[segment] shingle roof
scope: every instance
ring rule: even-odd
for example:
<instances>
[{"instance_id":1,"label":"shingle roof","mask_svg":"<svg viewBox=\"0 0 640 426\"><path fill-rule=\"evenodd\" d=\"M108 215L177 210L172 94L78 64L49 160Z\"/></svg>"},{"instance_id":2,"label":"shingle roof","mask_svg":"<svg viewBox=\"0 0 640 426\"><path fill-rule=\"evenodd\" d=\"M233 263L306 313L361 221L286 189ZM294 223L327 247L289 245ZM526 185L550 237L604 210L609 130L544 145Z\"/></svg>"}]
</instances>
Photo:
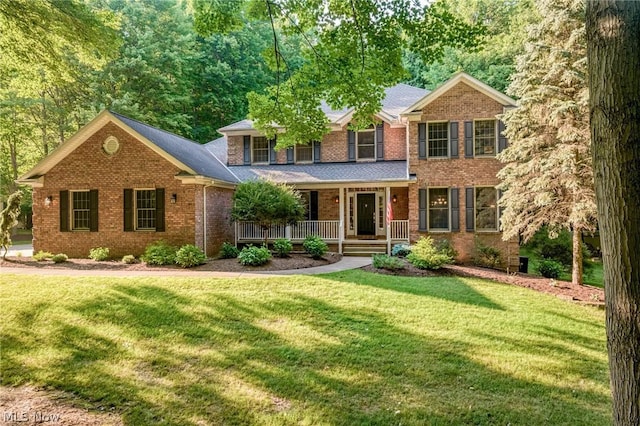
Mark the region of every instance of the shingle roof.
<instances>
[{"instance_id":1,"label":"shingle roof","mask_svg":"<svg viewBox=\"0 0 640 426\"><path fill-rule=\"evenodd\" d=\"M222 163L226 165L228 161L227 150L227 140L224 136L217 139L213 140L209 142L204 145L207 150L216 157Z\"/></svg>"},{"instance_id":2,"label":"shingle roof","mask_svg":"<svg viewBox=\"0 0 640 426\"><path fill-rule=\"evenodd\" d=\"M110 111L111 113L125 124L156 145L165 152L193 170L200 175L227 182L236 183L237 179L215 155L203 145L193 141L129 118L114 112Z\"/></svg>"}]
</instances>

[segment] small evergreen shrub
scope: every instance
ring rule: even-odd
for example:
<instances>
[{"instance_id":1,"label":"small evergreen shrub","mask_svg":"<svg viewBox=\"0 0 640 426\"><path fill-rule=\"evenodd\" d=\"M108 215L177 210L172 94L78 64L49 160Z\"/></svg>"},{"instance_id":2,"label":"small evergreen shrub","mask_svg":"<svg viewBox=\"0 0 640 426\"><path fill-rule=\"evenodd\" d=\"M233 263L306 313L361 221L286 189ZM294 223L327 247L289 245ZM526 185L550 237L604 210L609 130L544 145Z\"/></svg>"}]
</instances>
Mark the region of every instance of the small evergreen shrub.
<instances>
[{"instance_id":1,"label":"small evergreen shrub","mask_svg":"<svg viewBox=\"0 0 640 426\"><path fill-rule=\"evenodd\" d=\"M68 260L68 256L66 254L60 253L59 254L53 255L51 258L51 260L55 263L63 263L67 261Z\"/></svg>"},{"instance_id":2,"label":"small evergreen shrub","mask_svg":"<svg viewBox=\"0 0 640 426\"><path fill-rule=\"evenodd\" d=\"M475 255L473 260L475 265L483 267L492 268L496 268L500 266L502 260L502 256L500 251L495 248L490 246L486 246L481 243L476 239L475 244Z\"/></svg>"},{"instance_id":3,"label":"small evergreen shrub","mask_svg":"<svg viewBox=\"0 0 640 426\"><path fill-rule=\"evenodd\" d=\"M240 251L239 250L235 245L230 244L226 242L224 242L221 248L219 255L220 258L224 259L237 258Z\"/></svg>"},{"instance_id":4,"label":"small evergreen shrub","mask_svg":"<svg viewBox=\"0 0 640 426\"><path fill-rule=\"evenodd\" d=\"M288 239L284 238L280 238L275 240L273 244L273 248L278 257L285 258L289 255L293 248L292 242Z\"/></svg>"},{"instance_id":5,"label":"small evergreen shrub","mask_svg":"<svg viewBox=\"0 0 640 426\"><path fill-rule=\"evenodd\" d=\"M411 248L410 245L401 243L402 244L395 244L392 248L391 255L394 256L401 257L405 257L411 252Z\"/></svg>"},{"instance_id":6,"label":"small evergreen shrub","mask_svg":"<svg viewBox=\"0 0 640 426\"><path fill-rule=\"evenodd\" d=\"M38 261L39 262L47 260L49 260L54 256L53 253L47 252L40 250L40 251L32 256L34 260Z\"/></svg>"},{"instance_id":7,"label":"small evergreen shrub","mask_svg":"<svg viewBox=\"0 0 640 426\"><path fill-rule=\"evenodd\" d=\"M105 247L99 247L95 248L91 248L89 254L89 258L95 261L104 261L108 259L109 257L109 248Z\"/></svg>"},{"instance_id":8,"label":"small evergreen shrub","mask_svg":"<svg viewBox=\"0 0 640 426\"><path fill-rule=\"evenodd\" d=\"M412 247L411 253L407 256L407 260L416 267L422 269L438 269L445 264L452 263L453 259L446 254L438 251L434 244L433 240L429 237L422 237Z\"/></svg>"},{"instance_id":9,"label":"small evergreen shrub","mask_svg":"<svg viewBox=\"0 0 640 426\"><path fill-rule=\"evenodd\" d=\"M175 256L175 263L182 267L187 268L197 266L203 264L206 260L206 256L203 251L194 245L188 244L181 247L177 252Z\"/></svg>"},{"instance_id":10,"label":"small evergreen shrub","mask_svg":"<svg viewBox=\"0 0 640 426\"><path fill-rule=\"evenodd\" d=\"M175 263L176 252L176 248L163 241L157 241L147 246L143 255L141 258L145 262L150 265L170 265Z\"/></svg>"},{"instance_id":11,"label":"small evergreen shrub","mask_svg":"<svg viewBox=\"0 0 640 426\"><path fill-rule=\"evenodd\" d=\"M543 276L547 278L557 279L564 271L564 267L561 263L554 260L546 259L542 259L538 264L536 270Z\"/></svg>"},{"instance_id":12,"label":"small evergreen shrub","mask_svg":"<svg viewBox=\"0 0 640 426\"><path fill-rule=\"evenodd\" d=\"M247 266L258 266L266 264L271 258L271 254L267 247L258 247L250 245L244 247L240 252L238 256L239 261L242 265Z\"/></svg>"},{"instance_id":13,"label":"small evergreen shrub","mask_svg":"<svg viewBox=\"0 0 640 426\"><path fill-rule=\"evenodd\" d=\"M383 269L391 271L395 271L399 270L404 269L404 262L397 257L393 257L385 254L374 254L372 257L372 263L375 268L379 269Z\"/></svg>"},{"instance_id":14,"label":"small evergreen shrub","mask_svg":"<svg viewBox=\"0 0 640 426\"><path fill-rule=\"evenodd\" d=\"M443 238L444 239L437 240L435 244L436 248L436 250L444 254L448 255L451 259L455 259L458 255L458 253L453 247L451 244L450 240Z\"/></svg>"},{"instance_id":15,"label":"small evergreen shrub","mask_svg":"<svg viewBox=\"0 0 640 426\"><path fill-rule=\"evenodd\" d=\"M303 245L306 252L311 255L313 259L320 259L327 252L328 248L327 244L318 236L314 235L310 235L305 238Z\"/></svg>"},{"instance_id":16,"label":"small evergreen shrub","mask_svg":"<svg viewBox=\"0 0 640 426\"><path fill-rule=\"evenodd\" d=\"M132 255L125 255L122 259L122 263L128 264L132 264L137 263L137 259Z\"/></svg>"}]
</instances>

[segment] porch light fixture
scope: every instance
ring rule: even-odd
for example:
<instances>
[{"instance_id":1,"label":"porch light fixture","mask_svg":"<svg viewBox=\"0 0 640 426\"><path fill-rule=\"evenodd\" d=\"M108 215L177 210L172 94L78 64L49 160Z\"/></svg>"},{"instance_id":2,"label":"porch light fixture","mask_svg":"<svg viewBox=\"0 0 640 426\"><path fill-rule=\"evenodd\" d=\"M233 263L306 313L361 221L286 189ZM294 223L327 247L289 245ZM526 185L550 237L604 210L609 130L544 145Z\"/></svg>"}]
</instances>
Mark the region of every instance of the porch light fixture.
<instances>
[{"instance_id":1,"label":"porch light fixture","mask_svg":"<svg viewBox=\"0 0 640 426\"><path fill-rule=\"evenodd\" d=\"M175 204L177 200L177 195L178 194L174 193L171 195L170 202L171 204Z\"/></svg>"},{"instance_id":2,"label":"porch light fixture","mask_svg":"<svg viewBox=\"0 0 640 426\"><path fill-rule=\"evenodd\" d=\"M46 197L44 201L45 206L49 207L51 204L53 200L53 196L51 195L50 195Z\"/></svg>"},{"instance_id":3,"label":"porch light fixture","mask_svg":"<svg viewBox=\"0 0 640 426\"><path fill-rule=\"evenodd\" d=\"M393 203L397 203L398 200L397 195L394 194L392 197L392 201Z\"/></svg>"},{"instance_id":4,"label":"porch light fixture","mask_svg":"<svg viewBox=\"0 0 640 426\"><path fill-rule=\"evenodd\" d=\"M334 201L335 203L339 203L339 196L335 196Z\"/></svg>"}]
</instances>

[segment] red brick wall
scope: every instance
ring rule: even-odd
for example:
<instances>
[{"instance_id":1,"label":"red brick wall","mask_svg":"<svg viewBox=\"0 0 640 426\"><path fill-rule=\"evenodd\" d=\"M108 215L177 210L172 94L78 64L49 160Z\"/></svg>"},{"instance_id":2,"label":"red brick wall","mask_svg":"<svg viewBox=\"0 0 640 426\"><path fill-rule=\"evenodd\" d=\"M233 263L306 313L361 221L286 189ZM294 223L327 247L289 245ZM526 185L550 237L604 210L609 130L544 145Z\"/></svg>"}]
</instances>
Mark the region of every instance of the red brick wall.
<instances>
[{"instance_id":1,"label":"red brick wall","mask_svg":"<svg viewBox=\"0 0 640 426\"><path fill-rule=\"evenodd\" d=\"M243 136L228 136L227 139L228 149L227 147L228 165L244 165L244 147Z\"/></svg>"},{"instance_id":2,"label":"red brick wall","mask_svg":"<svg viewBox=\"0 0 640 426\"><path fill-rule=\"evenodd\" d=\"M184 185L173 177L181 171L114 124L110 123L99 130L47 173L44 179L44 187L34 189L34 216L34 249L66 254L72 257L87 257L91 248L100 246L109 247L112 256L119 257L128 254L140 255L149 243L162 239L177 246L196 242L196 213L200 207L196 205L196 186ZM166 232L153 232L149 231L123 232L123 188L165 188L165 212ZM81 231L63 232L59 231L60 190L83 190L98 189L99 227L98 232ZM110 157L101 148L106 136L115 135L120 143L119 151ZM47 195L53 195L53 203L45 208L43 201ZM171 205L170 198L175 192L178 201Z\"/></svg>"},{"instance_id":3,"label":"red brick wall","mask_svg":"<svg viewBox=\"0 0 640 426\"><path fill-rule=\"evenodd\" d=\"M384 124L384 156L385 160L402 160L406 159L406 128L392 128L386 121Z\"/></svg>"},{"instance_id":4,"label":"red brick wall","mask_svg":"<svg viewBox=\"0 0 640 426\"><path fill-rule=\"evenodd\" d=\"M233 190L224 188L214 187L206 187L207 199L207 255L211 257L217 257L223 243L226 242L234 244L235 240L235 230L234 225L231 220L231 215Z\"/></svg>"}]
</instances>

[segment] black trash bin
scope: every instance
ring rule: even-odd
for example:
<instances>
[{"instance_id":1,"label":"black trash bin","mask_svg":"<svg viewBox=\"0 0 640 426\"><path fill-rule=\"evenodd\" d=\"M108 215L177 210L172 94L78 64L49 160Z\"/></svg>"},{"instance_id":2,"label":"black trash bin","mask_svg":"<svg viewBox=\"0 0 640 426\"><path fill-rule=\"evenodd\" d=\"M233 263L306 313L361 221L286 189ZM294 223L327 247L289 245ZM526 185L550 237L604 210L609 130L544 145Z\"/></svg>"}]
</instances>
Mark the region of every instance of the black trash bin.
<instances>
[{"instance_id":1,"label":"black trash bin","mask_svg":"<svg viewBox=\"0 0 640 426\"><path fill-rule=\"evenodd\" d=\"M519 268L518 272L523 273L528 273L528 257L520 256L519 259Z\"/></svg>"}]
</instances>

